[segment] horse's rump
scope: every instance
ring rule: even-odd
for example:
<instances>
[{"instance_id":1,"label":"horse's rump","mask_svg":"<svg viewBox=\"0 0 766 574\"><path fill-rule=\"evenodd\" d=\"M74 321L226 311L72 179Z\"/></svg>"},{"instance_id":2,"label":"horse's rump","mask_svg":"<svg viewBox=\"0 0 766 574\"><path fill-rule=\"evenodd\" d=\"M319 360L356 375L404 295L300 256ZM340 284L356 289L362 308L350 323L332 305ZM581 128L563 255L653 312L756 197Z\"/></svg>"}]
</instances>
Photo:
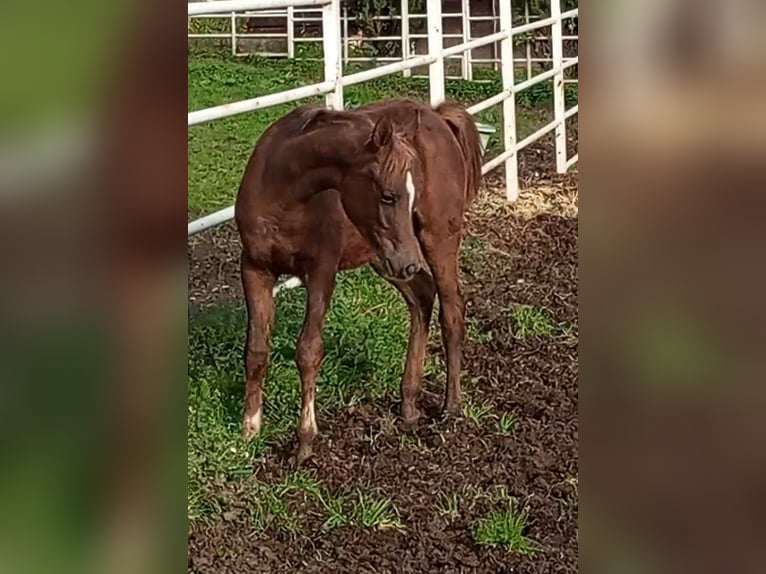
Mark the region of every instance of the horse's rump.
<instances>
[{"instance_id":1,"label":"horse's rump","mask_svg":"<svg viewBox=\"0 0 766 574\"><path fill-rule=\"evenodd\" d=\"M435 108L436 113L448 124L459 145L464 158L466 170L466 208L470 205L477 195L481 179L481 151L480 136L473 118L462 105L452 102L444 102Z\"/></svg>"}]
</instances>

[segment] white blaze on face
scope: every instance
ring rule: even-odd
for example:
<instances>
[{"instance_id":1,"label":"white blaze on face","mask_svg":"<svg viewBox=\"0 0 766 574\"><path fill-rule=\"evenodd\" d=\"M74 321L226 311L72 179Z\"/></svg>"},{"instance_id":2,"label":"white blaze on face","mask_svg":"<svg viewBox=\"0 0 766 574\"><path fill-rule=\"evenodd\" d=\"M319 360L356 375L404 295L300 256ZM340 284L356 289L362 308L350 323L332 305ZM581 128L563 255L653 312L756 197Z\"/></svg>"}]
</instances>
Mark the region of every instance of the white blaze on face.
<instances>
[{"instance_id":1,"label":"white blaze on face","mask_svg":"<svg viewBox=\"0 0 766 574\"><path fill-rule=\"evenodd\" d=\"M414 183L411 172L409 170L406 174L406 188L408 193L409 205L409 209L410 213L412 213L414 206L416 192Z\"/></svg>"}]
</instances>

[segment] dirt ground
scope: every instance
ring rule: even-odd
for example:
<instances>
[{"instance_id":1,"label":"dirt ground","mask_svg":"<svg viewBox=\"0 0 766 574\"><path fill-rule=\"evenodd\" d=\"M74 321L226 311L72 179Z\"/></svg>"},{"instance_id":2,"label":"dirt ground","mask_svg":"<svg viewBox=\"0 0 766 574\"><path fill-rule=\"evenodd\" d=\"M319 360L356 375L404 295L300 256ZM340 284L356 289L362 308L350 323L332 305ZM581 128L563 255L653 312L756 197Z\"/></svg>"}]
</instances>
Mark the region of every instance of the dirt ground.
<instances>
[{"instance_id":1,"label":"dirt ground","mask_svg":"<svg viewBox=\"0 0 766 574\"><path fill-rule=\"evenodd\" d=\"M479 200L467 217L468 230L460 264L471 334L465 350L463 384L467 396L489 401L496 412L514 412L520 421L514 436L501 435L492 419L483 421L430 419L413 432L407 447L403 447L393 403L362 404L351 407L322 422L315 458L309 462L319 480L333 489L350 481L370 483L391 499L407 528L375 530L341 527L319 536L320 518L313 524L310 511L302 533L272 532L254 537L236 516L190 525L188 568L190 572L425 573L577 572L578 459L577 260L577 173L564 176L540 175L550 170L550 153L531 150L521 158L523 188L519 202L509 207L502 198L501 179L488 176ZM240 295L236 242L229 227L208 234L190 247L190 299L197 303ZM479 546L471 539L471 525L492 509L492 489L503 489L529 510L527 534L540 548L534 555L519 555L498 547ZM519 303L547 308L557 323L568 327L564 336L520 338L513 335L508 310ZM257 463L253 471L266 479L277 479L288 470L283 457L276 455ZM461 507L457 516L445 517L435 510L438 492L459 493ZM426 379L426 411L434 412L442 393L442 382ZM442 352L435 341L428 352Z\"/></svg>"}]
</instances>

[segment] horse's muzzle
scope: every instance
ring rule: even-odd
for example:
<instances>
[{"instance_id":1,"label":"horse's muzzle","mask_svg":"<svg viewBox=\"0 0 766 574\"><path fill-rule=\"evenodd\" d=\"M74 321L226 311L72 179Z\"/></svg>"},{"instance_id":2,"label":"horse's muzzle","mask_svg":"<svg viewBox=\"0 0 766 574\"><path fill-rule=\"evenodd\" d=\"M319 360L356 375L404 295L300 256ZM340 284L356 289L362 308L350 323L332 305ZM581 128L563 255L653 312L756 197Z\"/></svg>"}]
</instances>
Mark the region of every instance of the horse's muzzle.
<instances>
[{"instance_id":1,"label":"horse's muzzle","mask_svg":"<svg viewBox=\"0 0 766 574\"><path fill-rule=\"evenodd\" d=\"M384 257L382 260L382 266L385 273L391 279L407 281L413 278L420 270L420 264L405 261L397 261L397 259L392 257Z\"/></svg>"}]
</instances>

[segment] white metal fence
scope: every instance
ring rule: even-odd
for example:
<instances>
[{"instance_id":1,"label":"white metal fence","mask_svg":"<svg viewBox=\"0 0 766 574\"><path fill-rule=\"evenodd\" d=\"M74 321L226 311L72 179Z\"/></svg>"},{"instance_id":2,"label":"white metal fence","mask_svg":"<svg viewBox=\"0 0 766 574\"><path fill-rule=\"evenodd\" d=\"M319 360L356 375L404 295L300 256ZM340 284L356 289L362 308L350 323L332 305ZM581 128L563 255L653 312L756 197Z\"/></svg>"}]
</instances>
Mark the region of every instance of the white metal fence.
<instances>
[{"instance_id":1,"label":"white metal fence","mask_svg":"<svg viewBox=\"0 0 766 574\"><path fill-rule=\"evenodd\" d=\"M578 8L561 13L559 0L551 0L551 16L516 27L512 25L510 1L499 3L500 31L446 48L442 31L442 0L427 0L428 55L411 55L398 61L348 75L342 74L341 8L339 0L216 0L188 3L188 15L241 13L247 11L310 6L321 6L324 80L316 84L221 105L188 113L188 126L319 95L325 95L326 106L341 110L344 104L343 87L428 65L430 101L433 106L445 100L445 59L499 41L501 45L500 63L502 82L502 92L468 108L470 113L475 114L499 104L503 106L503 151L482 166L483 175L504 164L508 201L514 201L518 195L518 152L547 134L555 131L556 171L563 174L578 160L578 156L567 157L565 124L568 119L578 113L579 105L565 110L564 71L579 62L577 57L563 61L563 22L578 17ZM516 138L516 94L534 85L553 79L554 120L520 141ZM513 40L516 36L544 28L550 29L552 41L552 68L516 84L514 76ZM193 234L233 218L235 210L232 206L188 223L188 235Z\"/></svg>"},{"instance_id":2,"label":"white metal fence","mask_svg":"<svg viewBox=\"0 0 766 574\"><path fill-rule=\"evenodd\" d=\"M321 7L314 8L302 5L273 10L250 11L226 14L202 14L190 16L188 37L190 42L218 40L229 45L232 54L240 56L251 55L309 59L316 58L323 39L300 33L300 26L322 23ZM397 62L418 54L418 41L427 40L429 34L412 32L413 24L427 19L427 14L409 13L409 0L401 0L400 14L370 17L372 23L399 22L398 34L384 36L351 34L350 30L362 20L359 16L350 16L344 7L341 12L342 63L374 63ZM531 33L515 40L514 66L525 71L526 79L530 79L536 69L553 65L553 57L536 55L536 47L549 45L551 35ZM446 43L455 42L466 43L472 39L472 23L486 22L496 31L500 29L500 14L488 15L472 15L470 0L462 0L460 13L442 13L443 21L460 20L460 31L441 34ZM472 49L444 59L457 65L448 67L446 77L474 80L476 66L498 70L501 64L501 57L474 57ZM246 21L284 19L284 32L249 32L244 30ZM570 19L561 40L570 44L570 53L576 53L579 39L574 19ZM540 20L542 16L530 14L528 1L524 0L524 24L530 24ZM382 55L367 54L383 43L394 44ZM211 23L213 29L193 31L195 21ZM565 78L565 83L577 83L577 77ZM564 62L568 62L574 58L565 51ZM401 72L407 77L412 73L410 69Z\"/></svg>"}]
</instances>

